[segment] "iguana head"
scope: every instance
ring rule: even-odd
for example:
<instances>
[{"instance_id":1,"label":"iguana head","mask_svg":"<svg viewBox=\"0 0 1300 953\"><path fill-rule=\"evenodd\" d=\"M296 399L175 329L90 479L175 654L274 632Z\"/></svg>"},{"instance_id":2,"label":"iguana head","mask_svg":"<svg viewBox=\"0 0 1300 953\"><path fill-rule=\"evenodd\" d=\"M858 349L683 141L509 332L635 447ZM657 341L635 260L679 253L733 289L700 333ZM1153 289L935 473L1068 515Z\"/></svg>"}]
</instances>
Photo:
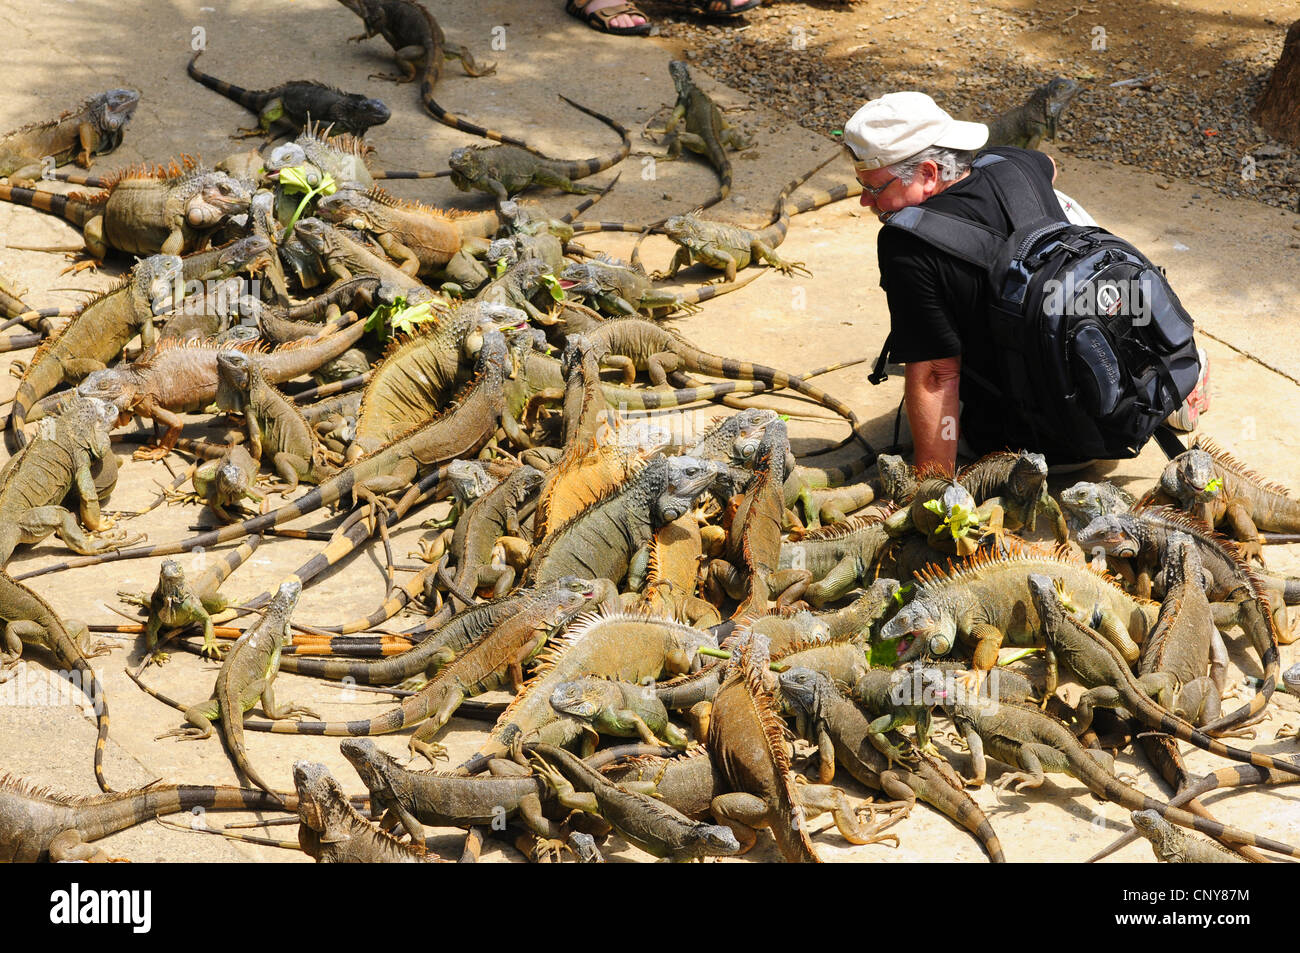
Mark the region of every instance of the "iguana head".
<instances>
[{"instance_id":1,"label":"iguana head","mask_svg":"<svg viewBox=\"0 0 1300 953\"><path fill-rule=\"evenodd\" d=\"M276 594L266 610L268 616L279 612L286 619L296 606L302 591L302 583L293 579L282 583L278 588Z\"/></svg>"},{"instance_id":2,"label":"iguana head","mask_svg":"<svg viewBox=\"0 0 1300 953\"><path fill-rule=\"evenodd\" d=\"M125 127L132 117L140 99L140 93L135 90L120 88L106 91L95 97L90 108L91 121L101 134L102 139L94 154L105 154L120 145Z\"/></svg>"},{"instance_id":3,"label":"iguana head","mask_svg":"<svg viewBox=\"0 0 1300 953\"><path fill-rule=\"evenodd\" d=\"M466 191L472 190L478 182L484 182L493 177L490 169L482 154L483 150L477 147L461 147L452 151L448 158L448 165L451 170L451 181L459 190Z\"/></svg>"},{"instance_id":4,"label":"iguana head","mask_svg":"<svg viewBox=\"0 0 1300 953\"><path fill-rule=\"evenodd\" d=\"M955 617L937 603L918 597L904 607L882 628L881 635L882 640L905 639L898 645L899 661L907 661L924 655L945 656L952 648L956 640L957 630Z\"/></svg>"},{"instance_id":5,"label":"iguana head","mask_svg":"<svg viewBox=\"0 0 1300 953\"><path fill-rule=\"evenodd\" d=\"M737 465L752 467L756 461L770 429L780 424L780 428L784 432L786 428L775 411L756 411L749 417L750 411L743 411L732 418L735 423L735 438L732 443L731 462ZM786 442L788 447L788 436Z\"/></svg>"},{"instance_id":6,"label":"iguana head","mask_svg":"<svg viewBox=\"0 0 1300 953\"><path fill-rule=\"evenodd\" d=\"M898 707L914 706L927 707L944 707L952 704L955 698L955 683L949 672L937 667L920 664L912 664L898 667L889 675L887 699L890 705Z\"/></svg>"},{"instance_id":7,"label":"iguana head","mask_svg":"<svg viewBox=\"0 0 1300 953\"><path fill-rule=\"evenodd\" d=\"M329 257L339 245L334 226L318 218L310 217L299 220L295 225L294 234L312 253L324 259Z\"/></svg>"},{"instance_id":8,"label":"iguana head","mask_svg":"<svg viewBox=\"0 0 1300 953\"><path fill-rule=\"evenodd\" d=\"M330 195L319 197L316 206L316 215L333 224L343 225L356 231L383 231L376 223L374 212L375 203L359 190L344 188Z\"/></svg>"},{"instance_id":9,"label":"iguana head","mask_svg":"<svg viewBox=\"0 0 1300 953\"><path fill-rule=\"evenodd\" d=\"M298 812L301 822L321 836L326 832L332 804L336 798L344 798L341 787L323 764L299 760L293 764L293 775L295 787L299 799ZM328 842L323 837L321 842Z\"/></svg>"},{"instance_id":10,"label":"iguana head","mask_svg":"<svg viewBox=\"0 0 1300 953\"><path fill-rule=\"evenodd\" d=\"M396 801L410 803L409 795L411 787L409 779L397 760L381 750L368 738L346 738L339 743L340 751L353 767L373 799L383 802L386 808Z\"/></svg>"},{"instance_id":11,"label":"iguana head","mask_svg":"<svg viewBox=\"0 0 1300 953\"><path fill-rule=\"evenodd\" d=\"M656 525L663 525L679 518L691 509L697 497L708 488L724 469L720 464L710 461L704 461L688 456L664 458L664 483L653 506L657 516ZM643 473L650 473L649 465Z\"/></svg>"},{"instance_id":12,"label":"iguana head","mask_svg":"<svg viewBox=\"0 0 1300 953\"><path fill-rule=\"evenodd\" d=\"M663 234L678 244L687 244L697 239L700 231L700 220L692 215L670 216L661 226Z\"/></svg>"},{"instance_id":13,"label":"iguana head","mask_svg":"<svg viewBox=\"0 0 1300 953\"><path fill-rule=\"evenodd\" d=\"M668 67L675 89L679 97L687 95L693 86L690 76L687 63L680 60L671 60Z\"/></svg>"},{"instance_id":14,"label":"iguana head","mask_svg":"<svg viewBox=\"0 0 1300 953\"><path fill-rule=\"evenodd\" d=\"M1041 89L1045 92L1045 107L1047 131L1047 138L1055 141L1058 122L1064 111L1079 90L1079 86L1075 81L1062 77L1056 77Z\"/></svg>"},{"instance_id":15,"label":"iguana head","mask_svg":"<svg viewBox=\"0 0 1300 953\"><path fill-rule=\"evenodd\" d=\"M1055 631L1063 624L1068 611L1062 600L1055 581L1046 575L1035 573L1031 573L1027 578L1028 587L1033 604L1041 622L1046 630Z\"/></svg>"},{"instance_id":16,"label":"iguana head","mask_svg":"<svg viewBox=\"0 0 1300 953\"><path fill-rule=\"evenodd\" d=\"M1087 524L1076 536L1078 544L1086 551L1090 552L1096 548L1102 549L1107 555L1128 558L1135 556L1140 552L1141 541L1134 536L1122 516L1117 514L1098 516Z\"/></svg>"},{"instance_id":17,"label":"iguana head","mask_svg":"<svg viewBox=\"0 0 1300 953\"><path fill-rule=\"evenodd\" d=\"M1282 682L1284 689L1293 695L1300 696L1300 662L1297 662L1282 673Z\"/></svg>"},{"instance_id":18,"label":"iguana head","mask_svg":"<svg viewBox=\"0 0 1300 953\"><path fill-rule=\"evenodd\" d=\"M298 168L308 185L314 189L319 185L323 177L323 171L309 161L304 149L299 143L284 143L272 150L265 163L265 174L273 181L277 181L281 171L290 168Z\"/></svg>"},{"instance_id":19,"label":"iguana head","mask_svg":"<svg viewBox=\"0 0 1300 953\"><path fill-rule=\"evenodd\" d=\"M386 123L391 115L389 108L380 99L365 97L358 94L350 94L335 101L330 110L327 119L339 130L351 132L357 135L362 135L371 127Z\"/></svg>"},{"instance_id":20,"label":"iguana head","mask_svg":"<svg viewBox=\"0 0 1300 953\"><path fill-rule=\"evenodd\" d=\"M1181 454L1166 468L1166 473L1172 467L1175 483L1173 494L1184 505L1213 501L1220 493L1222 488L1222 480L1216 480L1216 475L1213 457L1206 451L1194 448Z\"/></svg>"},{"instance_id":21,"label":"iguana head","mask_svg":"<svg viewBox=\"0 0 1300 953\"><path fill-rule=\"evenodd\" d=\"M157 591L170 596L179 593L184 587L186 583L186 577L183 569L179 563L171 559L165 559L160 567Z\"/></svg>"},{"instance_id":22,"label":"iguana head","mask_svg":"<svg viewBox=\"0 0 1300 953\"><path fill-rule=\"evenodd\" d=\"M1100 484L1085 481L1081 481L1061 491L1059 498L1063 509L1068 517L1083 526L1100 516L1107 515L1106 502L1110 497L1105 493Z\"/></svg>"},{"instance_id":23,"label":"iguana head","mask_svg":"<svg viewBox=\"0 0 1300 953\"><path fill-rule=\"evenodd\" d=\"M915 492L917 480L914 470L900 455L880 454L877 458L877 467L884 495L896 502L902 503L909 501Z\"/></svg>"},{"instance_id":24,"label":"iguana head","mask_svg":"<svg viewBox=\"0 0 1300 953\"><path fill-rule=\"evenodd\" d=\"M226 506L234 506L245 496L249 489L252 475L247 469L232 462L226 462L218 467L214 476L214 492L219 504Z\"/></svg>"},{"instance_id":25,"label":"iguana head","mask_svg":"<svg viewBox=\"0 0 1300 953\"><path fill-rule=\"evenodd\" d=\"M576 296L592 298L607 290L607 285L602 282L602 271L588 263L582 263L574 262L565 267L558 277L565 292L571 292Z\"/></svg>"},{"instance_id":26,"label":"iguana head","mask_svg":"<svg viewBox=\"0 0 1300 953\"><path fill-rule=\"evenodd\" d=\"M82 397L93 398L114 405L114 427L122 417L130 415L123 413L119 415L119 411L125 412L127 407L135 396L135 389L131 386L133 382L129 373L119 368L105 368L92 372L77 385L76 393Z\"/></svg>"},{"instance_id":27,"label":"iguana head","mask_svg":"<svg viewBox=\"0 0 1300 953\"><path fill-rule=\"evenodd\" d=\"M179 256L169 255L154 255L142 260L135 265L132 274L132 280L136 293L149 302L152 315L158 316L174 309L183 296L183 264Z\"/></svg>"},{"instance_id":28,"label":"iguana head","mask_svg":"<svg viewBox=\"0 0 1300 953\"><path fill-rule=\"evenodd\" d=\"M778 678L780 700L787 714L812 719L817 717L824 692L831 690L830 679L824 674L805 667L793 667L779 673Z\"/></svg>"},{"instance_id":29,"label":"iguana head","mask_svg":"<svg viewBox=\"0 0 1300 953\"><path fill-rule=\"evenodd\" d=\"M726 826L701 822L693 825L684 832L683 841L684 845L690 847L689 854L696 856L728 856L740 852L740 845L733 831Z\"/></svg>"},{"instance_id":30,"label":"iguana head","mask_svg":"<svg viewBox=\"0 0 1300 953\"><path fill-rule=\"evenodd\" d=\"M740 463L751 458L756 452L766 426L779 418L774 410L751 408L729 416L708 430L687 453L702 459ZM748 456L743 456L742 446L749 449Z\"/></svg>"},{"instance_id":31,"label":"iguana head","mask_svg":"<svg viewBox=\"0 0 1300 953\"><path fill-rule=\"evenodd\" d=\"M519 260L519 245L509 237L492 240L484 257L485 261L489 264L495 266L500 262L504 262L507 267L515 265Z\"/></svg>"},{"instance_id":32,"label":"iguana head","mask_svg":"<svg viewBox=\"0 0 1300 953\"><path fill-rule=\"evenodd\" d=\"M1016 499L1026 500L1036 498L1045 489L1047 478L1047 466L1044 454L1021 451L1013 465L1010 480L1012 493Z\"/></svg>"},{"instance_id":33,"label":"iguana head","mask_svg":"<svg viewBox=\"0 0 1300 953\"><path fill-rule=\"evenodd\" d=\"M219 380L228 387L237 392L246 393L251 385L252 361L248 355L238 350L219 351L216 358ZM237 408L223 406L219 395L217 403L224 410Z\"/></svg>"},{"instance_id":34,"label":"iguana head","mask_svg":"<svg viewBox=\"0 0 1300 953\"><path fill-rule=\"evenodd\" d=\"M255 274L264 270L271 265L274 250L269 239L260 235L248 235L228 245L220 250L216 263L210 271L198 276L198 280L215 280L241 273Z\"/></svg>"},{"instance_id":35,"label":"iguana head","mask_svg":"<svg viewBox=\"0 0 1300 953\"><path fill-rule=\"evenodd\" d=\"M598 678L583 678L559 684L550 697L550 705L556 712L589 721L597 716L602 709L621 703L621 692L616 682Z\"/></svg>"},{"instance_id":36,"label":"iguana head","mask_svg":"<svg viewBox=\"0 0 1300 953\"><path fill-rule=\"evenodd\" d=\"M245 186L225 173L213 171L202 175L200 188L186 203L185 217L189 225L197 229L215 228L230 216L248 210L252 195Z\"/></svg>"},{"instance_id":37,"label":"iguana head","mask_svg":"<svg viewBox=\"0 0 1300 953\"><path fill-rule=\"evenodd\" d=\"M477 461L456 459L448 463L446 473L455 500L463 506L467 506L479 498L498 482L488 475L482 464Z\"/></svg>"}]
</instances>

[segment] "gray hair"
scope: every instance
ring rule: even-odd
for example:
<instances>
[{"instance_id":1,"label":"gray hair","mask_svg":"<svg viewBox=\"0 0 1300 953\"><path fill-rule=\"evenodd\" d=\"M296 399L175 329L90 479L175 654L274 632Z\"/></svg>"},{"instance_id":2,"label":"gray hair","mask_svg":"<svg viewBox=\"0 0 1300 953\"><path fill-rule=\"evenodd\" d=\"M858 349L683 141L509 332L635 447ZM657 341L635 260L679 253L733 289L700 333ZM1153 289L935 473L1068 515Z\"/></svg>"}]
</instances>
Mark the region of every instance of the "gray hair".
<instances>
[{"instance_id":1,"label":"gray hair","mask_svg":"<svg viewBox=\"0 0 1300 953\"><path fill-rule=\"evenodd\" d=\"M899 178L906 185L912 185L921 164L928 160L933 162L938 166L940 182L947 183L957 180L969 171L976 152L931 146L912 156L887 167L889 172Z\"/></svg>"}]
</instances>

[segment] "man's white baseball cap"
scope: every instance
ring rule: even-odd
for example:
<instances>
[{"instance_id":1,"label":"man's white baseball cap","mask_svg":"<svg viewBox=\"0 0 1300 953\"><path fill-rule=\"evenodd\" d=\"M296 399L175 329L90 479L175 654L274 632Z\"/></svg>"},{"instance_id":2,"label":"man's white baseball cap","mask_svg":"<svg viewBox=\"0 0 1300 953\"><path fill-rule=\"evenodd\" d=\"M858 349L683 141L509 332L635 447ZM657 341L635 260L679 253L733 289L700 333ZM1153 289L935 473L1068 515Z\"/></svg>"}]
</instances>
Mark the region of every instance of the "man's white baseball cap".
<instances>
[{"instance_id":1,"label":"man's white baseball cap","mask_svg":"<svg viewBox=\"0 0 1300 953\"><path fill-rule=\"evenodd\" d=\"M865 104L844 125L843 140L853 153L859 168L870 170L892 165L933 146L962 150L977 150L987 142L989 131L985 124L955 120L927 94L915 90L887 94Z\"/></svg>"}]
</instances>

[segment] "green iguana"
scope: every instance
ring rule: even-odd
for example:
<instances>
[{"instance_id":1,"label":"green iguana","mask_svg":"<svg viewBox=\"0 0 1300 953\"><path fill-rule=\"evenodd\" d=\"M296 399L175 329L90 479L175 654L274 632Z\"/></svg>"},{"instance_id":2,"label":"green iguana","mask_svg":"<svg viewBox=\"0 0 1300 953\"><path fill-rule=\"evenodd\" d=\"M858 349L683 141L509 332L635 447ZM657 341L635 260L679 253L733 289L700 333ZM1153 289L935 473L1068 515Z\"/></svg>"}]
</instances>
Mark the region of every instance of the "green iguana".
<instances>
[{"instance_id":1,"label":"green iguana","mask_svg":"<svg viewBox=\"0 0 1300 953\"><path fill-rule=\"evenodd\" d=\"M226 654L211 697L190 707L175 701L144 685L134 673L126 672L144 691L163 702L184 712L188 725L163 733L159 738L176 736L184 740L202 740L212 736L212 721L221 720L223 736L238 769L259 787L271 794L276 794L251 767L244 744L243 726L244 714L259 703L269 718L287 718L295 715L318 717L312 710L289 703L276 704L273 684L279 670L281 650L289 635L289 619L301 593L301 584L293 581L281 584L275 598L258 621L245 632Z\"/></svg>"},{"instance_id":2,"label":"green iguana","mask_svg":"<svg viewBox=\"0 0 1300 953\"><path fill-rule=\"evenodd\" d=\"M298 796L299 846L319 863L432 863L440 861L438 856L427 851L422 843L403 843L361 816L345 796L340 785L324 765L300 760L293 764L294 785Z\"/></svg>"},{"instance_id":3,"label":"green iguana","mask_svg":"<svg viewBox=\"0 0 1300 953\"><path fill-rule=\"evenodd\" d=\"M74 161L83 168L90 168L95 157L110 153L121 144L123 133L139 102L140 92L130 89L112 89L87 99L76 108L66 111L54 119L29 124L0 136L0 176L7 176L11 185L33 188L36 181L59 165Z\"/></svg>"},{"instance_id":4,"label":"green iguana","mask_svg":"<svg viewBox=\"0 0 1300 953\"><path fill-rule=\"evenodd\" d=\"M750 143L737 129L726 122L721 110L692 80L686 62L673 59L668 67L677 96L673 110L663 129L667 144L667 159L677 159L683 147L705 157L719 174L719 191L700 208L706 208L723 200L729 195L732 183L732 173L730 161L726 154L727 147L737 150L748 148Z\"/></svg>"},{"instance_id":5,"label":"green iguana","mask_svg":"<svg viewBox=\"0 0 1300 953\"><path fill-rule=\"evenodd\" d=\"M1080 88L1077 82L1063 77L1057 77L1032 92L1026 102L1010 109L988 121L989 135L985 148L997 146L1011 146L1028 149L1037 149L1043 137L1055 141L1060 118Z\"/></svg>"}]
</instances>

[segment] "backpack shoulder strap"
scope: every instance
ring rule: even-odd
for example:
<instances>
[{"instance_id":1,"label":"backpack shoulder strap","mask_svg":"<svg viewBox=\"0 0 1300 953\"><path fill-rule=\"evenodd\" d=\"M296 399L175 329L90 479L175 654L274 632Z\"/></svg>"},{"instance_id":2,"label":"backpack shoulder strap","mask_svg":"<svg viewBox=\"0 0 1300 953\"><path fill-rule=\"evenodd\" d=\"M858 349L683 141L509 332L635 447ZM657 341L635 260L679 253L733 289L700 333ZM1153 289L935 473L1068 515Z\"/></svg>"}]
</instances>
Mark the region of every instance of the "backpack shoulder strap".
<instances>
[{"instance_id":1,"label":"backpack shoulder strap","mask_svg":"<svg viewBox=\"0 0 1300 953\"><path fill-rule=\"evenodd\" d=\"M886 226L905 229L935 248L987 270L997 258L1005 243L1006 237L987 227L968 220L912 206L893 213L886 222Z\"/></svg>"}]
</instances>

